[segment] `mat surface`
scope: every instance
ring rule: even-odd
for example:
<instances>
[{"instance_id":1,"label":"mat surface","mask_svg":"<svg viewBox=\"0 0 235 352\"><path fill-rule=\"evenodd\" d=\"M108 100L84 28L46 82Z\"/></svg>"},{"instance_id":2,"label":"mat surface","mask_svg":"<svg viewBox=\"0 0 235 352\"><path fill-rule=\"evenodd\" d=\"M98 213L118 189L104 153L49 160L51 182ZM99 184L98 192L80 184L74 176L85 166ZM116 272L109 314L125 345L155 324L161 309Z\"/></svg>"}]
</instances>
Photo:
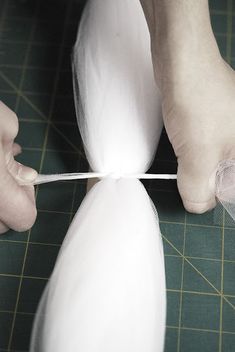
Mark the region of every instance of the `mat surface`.
<instances>
[{"instance_id":1,"label":"mat surface","mask_svg":"<svg viewBox=\"0 0 235 352\"><path fill-rule=\"evenodd\" d=\"M23 153L18 159L44 173L86 171L88 167L77 128L73 101L70 59L71 48L74 42L81 13L85 1L56 0L0 0L0 98L17 113L20 121L20 130L17 140L23 147ZM166 343L165 352L231 352L235 350L235 225L219 206L214 210L204 215L193 215L185 212L178 194L175 181L154 181L145 182L146 187L158 210L163 237L166 263L168 305ZM30 231L20 234L12 231L0 237L0 351L28 351L29 338L34 314L41 294L51 272L62 241L73 216L80 204L86 192L85 182L65 182L38 186L37 191L38 218L34 226ZM210 0L210 6L213 26L222 55L230 64L235 65L235 0ZM163 132L158 152L151 172L176 173L176 159L165 133Z\"/></svg>"}]
</instances>

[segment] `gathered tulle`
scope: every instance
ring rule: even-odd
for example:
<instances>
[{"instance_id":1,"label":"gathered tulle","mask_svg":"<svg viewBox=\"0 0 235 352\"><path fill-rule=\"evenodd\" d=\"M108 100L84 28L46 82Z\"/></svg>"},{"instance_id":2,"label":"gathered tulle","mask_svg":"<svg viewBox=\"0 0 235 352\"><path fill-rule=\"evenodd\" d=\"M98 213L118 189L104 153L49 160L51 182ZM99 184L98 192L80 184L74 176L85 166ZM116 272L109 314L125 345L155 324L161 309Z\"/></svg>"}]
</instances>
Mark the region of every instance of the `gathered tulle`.
<instances>
[{"instance_id":1,"label":"gathered tulle","mask_svg":"<svg viewBox=\"0 0 235 352\"><path fill-rule=\"evenodd\" d=\"M32 347L34 351L125 351L161 351L163 347L165 315L165 289L164 262L161 239L159 235L159 226L149 198L142 184L137 180L109 180L102 181L95 185L86 197L69 230L56 264L53 274L47 287L36 318Z\"/></svg>"},{"instance_id":2,"label":"gathered tulle","mask_svg":"<svg viewBox=\"0 0 235 352\"><path fill-rule=\"evenodd\" d=\"M234 220L235 220L235 159L227 159L229 160L224 160L219 163L216 174L216 188L215 190L216 196L218 200L223 206Z\"/></svg>"},{"instance_id":3,"label":"gathered tulle","mask_svg":"<svg viewBox=\"0 0 235 352\"><path fill-rule=\"evenodd\" d=\"M142 10L138 0L97 0L88 2L82 18L73 57L75 101L78 123L88 160L92 170L97 172L126 174L130 173L147 172L154 156L162 128L160 95L155 84L151 58L149 34Z\"/></svg>"},{"instance_id":4,"label":"gathered tulle","mask_svg":"<svg viewBox=\"0 0 235 352\"><path fill-rule=\"evenodd\" d=\"M163 248L156 209L143 186L136 176L145 174L151 164L155 153L162 127L160 95L155 85L151 59L149 34L139 0L90 0L87 4L82 18L73 55L73 65L75 100L78 122L87 157L93 172L105 175L88 193L75 216L66 236L57 259L54 270L42 297L36 314L30 348L30 352L161 352L164 348L166 309L165 276Z\"/></svg>"}]
</instances>

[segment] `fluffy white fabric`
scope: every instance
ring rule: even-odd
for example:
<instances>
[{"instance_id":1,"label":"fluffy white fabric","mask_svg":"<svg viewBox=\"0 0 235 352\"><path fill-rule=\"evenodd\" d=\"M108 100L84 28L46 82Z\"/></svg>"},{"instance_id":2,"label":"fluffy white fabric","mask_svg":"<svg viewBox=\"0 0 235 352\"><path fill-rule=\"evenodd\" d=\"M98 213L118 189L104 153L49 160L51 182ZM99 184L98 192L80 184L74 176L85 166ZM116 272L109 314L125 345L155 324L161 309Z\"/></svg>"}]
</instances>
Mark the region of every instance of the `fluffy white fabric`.
<instances>
[{"instance_id":1,"label":"fluffy white fabric","mask_svg":"<svg viewBox=\"0 0 235 352\"><path fill-rule=\"evenodd\" d=\"M157 214L147 193L140 181L135 178L124 177L125 174L145 173L151 164L159 138L162 125L159 95L154 82L150 51L150 41L146 23L138 0L90 0L87 5L83 15L74 52L74 79L78 121L88 159L93 171L113 175L99 181L86 196L70 227L63 244L52 275L40 303L36 316L31 344L30 352L150 352L163 351L164 341L166 306L164 260L162 243Z\"/></svg>"},{"instance_id":2,"label":"fluffy white fabric","mask_svg":"<svg viewBox=\"0 0 235 352\"><path fill-rule=\"evenodd\" d=\"M223 161L219 163L218 168L216 174L216 196L217 198L227 211L233 219L234 221L235 219L235 188L234 184L235 176L235 159L229 159Z\"/></svg>"}]
</instances>

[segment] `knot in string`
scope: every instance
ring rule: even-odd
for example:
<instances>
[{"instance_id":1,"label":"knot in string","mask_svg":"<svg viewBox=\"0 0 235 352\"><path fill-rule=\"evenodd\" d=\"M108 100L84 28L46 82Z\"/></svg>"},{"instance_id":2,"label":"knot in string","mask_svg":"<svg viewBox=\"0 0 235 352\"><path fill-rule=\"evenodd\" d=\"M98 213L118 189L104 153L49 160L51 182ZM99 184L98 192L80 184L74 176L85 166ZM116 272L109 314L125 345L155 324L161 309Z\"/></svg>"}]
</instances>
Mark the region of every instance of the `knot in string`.
<instances>
[{"instance_id":1,"label":"knot in string","mask_svg":"<svg viewBox=\"0 0 235 352\"><path fill-rule=\"evenodd\" d=\"M109 178L118 180L119 179L125 177L125 175L120 173L115 172L113 173L106 174L108 175L104 178Z\"/></svg>"}]
</instances>

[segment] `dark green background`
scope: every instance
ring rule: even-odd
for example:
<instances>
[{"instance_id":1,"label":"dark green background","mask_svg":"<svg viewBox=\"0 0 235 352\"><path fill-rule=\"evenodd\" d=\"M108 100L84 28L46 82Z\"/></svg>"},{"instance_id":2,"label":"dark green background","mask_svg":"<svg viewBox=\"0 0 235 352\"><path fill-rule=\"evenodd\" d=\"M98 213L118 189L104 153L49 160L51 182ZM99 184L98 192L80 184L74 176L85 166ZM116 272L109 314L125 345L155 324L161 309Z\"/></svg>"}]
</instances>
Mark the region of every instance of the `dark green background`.
<instances>
[{"instance_id":1,"label":"dark green background","mask_svg":"<svg viewBox=\"0 0 235 352\"><path fill-rule=\"evenodd\" d=\"M62 0L50 1L28 0L0 0L0 98L16 112L20 120L20 130L17 140L23 147L23 152L18 160L44 173L85 171L88 169L76 124L73 100L70 61L71 48L75 40L77 28L84 1ZM159 212L161 228L164 242L167 279L168 313L167 320L166 352L226 352L235 351L235 224L219 206L212 212L199 216L186 213L178 195L175 181L155 181L144 182ZM33 318L39 298L51 272L62 241L72 218L84 197L86 189L85 182L79 181L43 185L37 188L38 219L31 231L19 234L12 231L0 237L0 351L27 351ZM222 55L231 65L235 64L235 0L210 0L210 7L213 26ZM176 161L171 147L164 132L163 132L158 152L151 172L176 173Z\"/></svg>"}]
</instances>

